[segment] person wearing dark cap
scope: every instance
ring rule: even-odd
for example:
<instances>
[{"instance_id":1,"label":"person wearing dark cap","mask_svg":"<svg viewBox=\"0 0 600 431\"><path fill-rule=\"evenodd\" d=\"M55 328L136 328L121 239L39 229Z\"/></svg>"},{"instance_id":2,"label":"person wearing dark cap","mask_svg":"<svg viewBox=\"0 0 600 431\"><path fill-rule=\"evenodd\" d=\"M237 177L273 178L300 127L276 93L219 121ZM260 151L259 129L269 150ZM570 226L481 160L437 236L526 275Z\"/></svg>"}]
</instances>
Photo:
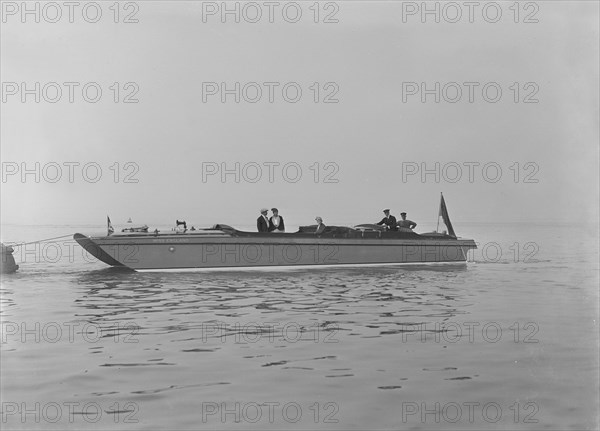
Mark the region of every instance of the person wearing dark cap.
<instances>
[{"instance_id":1,"label":"person wearing dark cap","mask_svg":"<svg viewBox=\"0 0 600 431\"><path fill-rule=\"evenodd\" d=\"M401 219L398 223L398 227L405 229L410 229L410 230L414 229L417 225L416 223L412 221L407 219L406 217L407 213L403 212L401 214L402 221Z\"/></svg>"},{"instance_id":2,"label":"person wearing dark cap","mask_svg":"<svg viewBox=\"0 0 600 431\"><path fill-rule=\"evenodd\" d=\"M268 210L265 208L260 209L261 214L257 220L257 228L258 232L269 232L269 220L267 217Z\"/></svg>"},{"instance_id":3,"label":"person wearing dark cap","mask_svg":"<svg viewBox=\"0 0 600 431\"><path fill-rule=\"evenodd\" d=\"M385 217L376 225L384 225L389 230L396 230L397 221L396 218L392 215L390 215L390 209L384 209L383 211L385 215Z\"/></svg>"},{"instance_id":4,"label":"person wearing dark cap","mask_svg":"<svg viewBox=\"0 0 600 431\"><path fill-rule=\"evenodd\" d=\"M283 217L279 216L278 213L278 209L276 208L272 208L271 212L272 211L273 215L270 217L269 222L269 229L268 227L269 232L277 231L278 232L285 232L285 229Z\"/></svg>"}]
</instances>

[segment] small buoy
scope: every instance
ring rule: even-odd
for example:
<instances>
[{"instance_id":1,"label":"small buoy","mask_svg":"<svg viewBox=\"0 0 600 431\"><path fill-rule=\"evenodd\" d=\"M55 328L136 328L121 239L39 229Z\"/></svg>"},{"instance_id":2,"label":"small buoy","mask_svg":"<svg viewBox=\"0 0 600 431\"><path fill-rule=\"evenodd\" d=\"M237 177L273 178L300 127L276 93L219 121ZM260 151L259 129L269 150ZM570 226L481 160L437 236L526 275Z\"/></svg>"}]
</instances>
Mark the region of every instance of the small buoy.
<instances>
[{"instance_id":1,"label":"small buoy","mask_svg":"<svg viewBox=\"0 0 600 431\"><path fill-rule=\"evenodd\" d=\"M0 273L12 273L16 272L19 267L16 263L13 256L14 249L10 246L6 246L2 243L0 243L1 249Z\"/></svg>"}]
</instances>

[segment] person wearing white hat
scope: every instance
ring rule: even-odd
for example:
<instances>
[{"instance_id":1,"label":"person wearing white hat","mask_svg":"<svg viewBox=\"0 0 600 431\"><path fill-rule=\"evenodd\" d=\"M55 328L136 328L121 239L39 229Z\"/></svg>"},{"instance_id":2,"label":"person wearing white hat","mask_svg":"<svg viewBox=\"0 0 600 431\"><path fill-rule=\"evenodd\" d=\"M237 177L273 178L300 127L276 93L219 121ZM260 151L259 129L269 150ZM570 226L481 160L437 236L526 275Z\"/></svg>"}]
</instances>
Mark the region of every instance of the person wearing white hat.
<instances>
[{"instance_id":1,"label":"person wearing white hat","mask_svg":"<svg viewBox=\"0 0 600 431\"><path fill-rule=\"evenodd\" d=\"M257 220L257 228L258 232L269 232L269 220L267 217L268 210L265 208L260 209L261 214Z\"/></svg>"},{"instance_id":2,"label":"person wearing white hat","mask_svg":"<svg viewBox=\"0 0 600 431\"><path fill-rule=\"evenodd\" d=\"M396 230L397 221L395 217L392 215L390 215L390 209L384 209L383 211L385 215L385 216L381 221L376 224L379 225L383 225L389 230Z\"/></svg>"}]
</instances>

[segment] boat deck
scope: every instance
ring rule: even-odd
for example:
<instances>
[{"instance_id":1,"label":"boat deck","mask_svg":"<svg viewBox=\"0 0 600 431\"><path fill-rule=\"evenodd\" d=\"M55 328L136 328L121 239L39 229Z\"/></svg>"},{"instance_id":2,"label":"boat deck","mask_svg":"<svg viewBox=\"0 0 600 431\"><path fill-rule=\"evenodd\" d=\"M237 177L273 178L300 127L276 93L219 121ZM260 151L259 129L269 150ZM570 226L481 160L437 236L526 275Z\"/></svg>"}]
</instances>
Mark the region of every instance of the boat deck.
<instances>
[{"instance_id":1,"label":"boat deck","mask_svg":"<svg viewBox=\"0 0 600 431\"><path fill-rule=\"evenodd\" d=\"M334 239L378 239L433 240L450 241L457 240L457 238L444 234L434 232L419 234L409 230L387 231L383 229L359 229L342 226L327 226L321 234L315 235L316 225L300 227L297 232L252 232L239 230L227 225L217 224L213 228L183 231L143 232L119 233L111 235L112 238L138 238L142 237L151 238L177 237L184 238L200 238L209 236L242 238L271 239L327 238Z\"/></svg>"}]
</instances>

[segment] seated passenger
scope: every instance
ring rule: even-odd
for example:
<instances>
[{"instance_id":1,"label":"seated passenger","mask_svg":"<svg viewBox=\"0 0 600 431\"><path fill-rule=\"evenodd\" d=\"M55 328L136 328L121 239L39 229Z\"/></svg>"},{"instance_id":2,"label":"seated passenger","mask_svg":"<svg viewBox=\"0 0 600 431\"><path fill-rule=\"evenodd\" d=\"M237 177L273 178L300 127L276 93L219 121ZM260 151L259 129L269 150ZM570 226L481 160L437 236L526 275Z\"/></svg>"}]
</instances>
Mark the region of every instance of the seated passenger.
<instances>
[{"instance_id":1,"label":"seated passenger","mask_svg":"<svg viewBox=\"0 0 600 431\"><path fill-rule=\"evenodd\" d=\"M271 232L275 231L280 232L284 232L285 230L284 222L283 217L279 216L278 213L278 209L276 208L272 208L273 215L270 217L269 222L269 226L268 231Z\"/></svg>"},{"instance_id":2,"label":"seated passenger","mask_svg":"<svg viewBox=\"0 0 600 431\"><path fill-rule=\"evenodd\" d=\"M416 223L410 220L406 219L406 215L408 215L404 212L401 213L402 220L398 221L397 225L398 227L411 230L415 228L417 225Z\"/></svg>"},{"instance_id":3,"label":"seated passenger","mask_svg":"<svg viewBox=\"0 0 600 431\"><path fill-rule=\"evenodd\" d=\"M317 221L317 225L316 229L315 234L320 234L324 232L326 226L323 222L322 218L319 216L318 216L314 219Z\"/></svg>"},{"instance_id":4,"label":"seated passenger","mask_svg":"<svg viewBox=\"0 0 600 431\"><path fill-rule=\"evenodd\" d=\"M397 230L397 222L396 218L392 215L390 215L390 210L388 209L384 209L383 211L385 215L385 217L376 225L383 225L389 230Z\"/></svg>"}]
</instances>

